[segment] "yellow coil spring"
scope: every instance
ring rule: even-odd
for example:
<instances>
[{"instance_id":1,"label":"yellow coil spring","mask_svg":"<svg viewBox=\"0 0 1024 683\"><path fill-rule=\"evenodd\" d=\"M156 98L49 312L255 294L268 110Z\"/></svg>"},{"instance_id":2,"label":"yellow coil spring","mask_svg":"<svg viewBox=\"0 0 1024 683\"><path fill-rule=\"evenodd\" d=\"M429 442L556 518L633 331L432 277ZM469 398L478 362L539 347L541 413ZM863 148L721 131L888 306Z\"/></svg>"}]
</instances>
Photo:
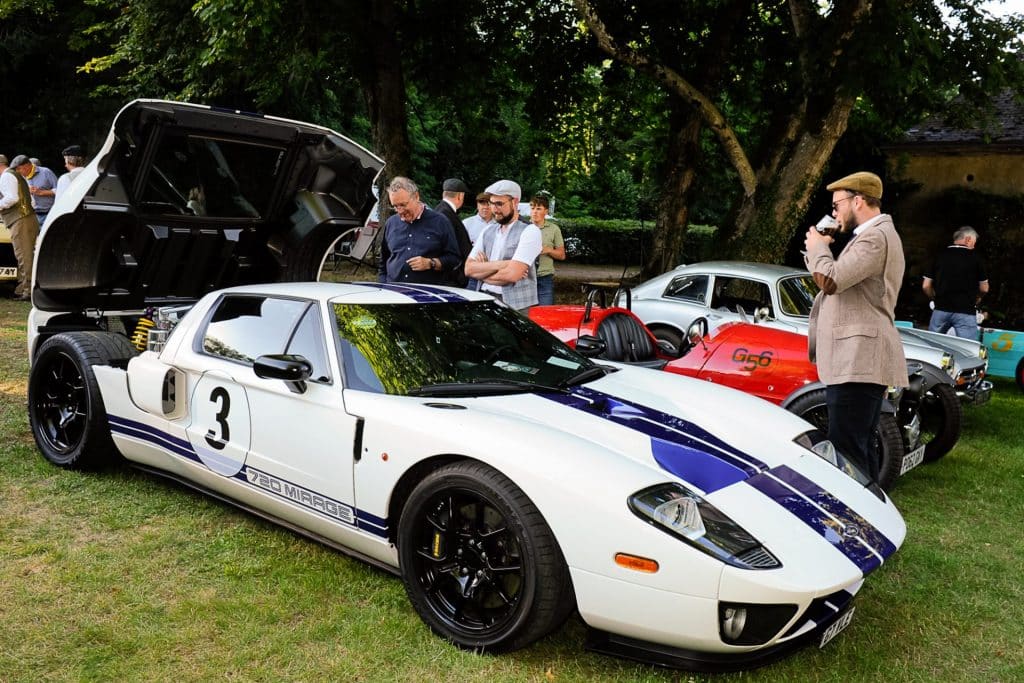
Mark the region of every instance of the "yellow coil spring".
<instances>
[{"instance_id":1,"label":"yellow coil spring","mask_svg":"<svg viewBox=\"0 0 1024 683\"><path fill-rule=\"evenodd\" d=\"M131 339L132 345L141 352L146 350L148 339L148 330L155 327L155 322L147 317L141 317L138 321Z\"/></svg>"}]
</instances>

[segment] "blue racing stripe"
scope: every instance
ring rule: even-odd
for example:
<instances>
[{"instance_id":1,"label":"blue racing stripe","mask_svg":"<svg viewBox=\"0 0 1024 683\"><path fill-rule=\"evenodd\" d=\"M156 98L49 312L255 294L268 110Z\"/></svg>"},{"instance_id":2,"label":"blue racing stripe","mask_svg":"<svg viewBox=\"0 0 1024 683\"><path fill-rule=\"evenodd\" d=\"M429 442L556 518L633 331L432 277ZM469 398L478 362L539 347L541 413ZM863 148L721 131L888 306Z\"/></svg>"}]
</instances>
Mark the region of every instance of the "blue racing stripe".
<instances>
[{"instance_id":1,"label":"blue racing stripe","mask_svg":"<svg viewBox=\"0 0 1024 683\"><path fill-rule=\"evenodd\" d=\"M813 503L787 484L776 478L779 472L784 470L793 471L783 466L747 479L747 484L759 491L801 520L811 529L817 533L857 566L865 576L881 565L882 560L861 535L865 529L870 529L874 534L878 533L871 525L861 518L862 523L851 526L847 526Z\"/></svg>"},{"instance_id":2,"label":"blue racing stripe","mask_svg":"<svg viewBox=\"0 0 1024 683\"><path fill-rule=\"evenodd\" d=\"M788 466L781 466L770 471L773 475L805 496L837 519L848 528L852 525L859 528L861 538L885 559L894 554L897 548L888 538L866 520L833 495Z\"/></svg>"},{"instance_id":3,"label":"blue racing stripe","mask_svg":"<svg viewBox=\"0 0 1024 683\"><path fill-rule=\"evenodd\" d=\"M745 479L767 469L767 465L758 459L735 448L698 426L681 418L584 387L577 387L572 394L538 394L544 397L647 435L651 440L652 456L661 467L707 492L711 492Z\"/></svg>"},{"instance_id":4,"label":"blue racing stripe","mask_svg":"<svg viewBox=\"0 0 1024 683\"><path fill-rule=\"evenodd\" d=\"M373 287L405 295L418 303L440 303L463 302L468 300L460 294L429 285L415 284L387 283L354 282L349 284Z\"/></svg>"}]
</instances>

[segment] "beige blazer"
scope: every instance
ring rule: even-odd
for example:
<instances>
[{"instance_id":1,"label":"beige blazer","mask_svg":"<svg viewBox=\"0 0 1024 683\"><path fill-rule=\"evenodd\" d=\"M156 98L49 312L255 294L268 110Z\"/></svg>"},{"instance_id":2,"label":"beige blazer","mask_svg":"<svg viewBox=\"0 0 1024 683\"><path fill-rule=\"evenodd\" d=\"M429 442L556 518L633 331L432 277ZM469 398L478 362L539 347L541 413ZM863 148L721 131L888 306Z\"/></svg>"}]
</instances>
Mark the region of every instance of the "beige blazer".
<instances>
[{"instance_id":1,"label":"beige blazer","mask_svg":"<svg viewBox=\"0 0 1024 683\"><path fill-rule=\"evenodd\" d=\"M890 216L881 214L849 242L835 260L827 244L815 245L805 256L805 263L821 290L816 297L809 318L809 357L817 365L819 377L827 385L855 382L908 387L906 364L901 341L894 324L894 311L904 272L905 262L901 241Z\"/></svg>"}]
</instances>

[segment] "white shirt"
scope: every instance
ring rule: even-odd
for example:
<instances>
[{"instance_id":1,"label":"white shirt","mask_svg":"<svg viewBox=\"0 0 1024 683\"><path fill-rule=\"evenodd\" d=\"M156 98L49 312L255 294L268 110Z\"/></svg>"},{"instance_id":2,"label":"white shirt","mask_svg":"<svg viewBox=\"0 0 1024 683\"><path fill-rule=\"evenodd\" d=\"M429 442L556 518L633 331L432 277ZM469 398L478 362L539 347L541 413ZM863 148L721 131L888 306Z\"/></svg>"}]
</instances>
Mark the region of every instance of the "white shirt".
<instances>
[{"instance_id":1,"label":"white shirt","mask_svg":"<svg viewBox=\"0 0 1024 683\"><path fill-rule=\"evenodd\" d=\"M485 227L492 224L495 221L484 221L478 213L472 216L463 220L463 225L465 226L471 242L475 243L477 239Z\"/></svg>"},{"instance_id":2,"label":"white shirt","mask_svg":"<svg viewBox=\"0 0 1024 683\"><path fill-rule=\"evenodd\" d=\"M859 225L852 231L855 236L860 234L860 232L878 222L884 216L887 214L878 214Z\"/></svg>"},{"instance_id":3,"label":"white shirt","mask_svg":"<svg viewBox=\"0 0 1024 683\"><path fill-rule=\"evenodd\" d=\"M59 177L56 185L54 199L58 197L84 169L84 167L77 167Z\"/></svg>"},{"instance_id":4,"label":"white shirt","mask_svg":"<svg viewBox=\"0 0 1024 683\"><path fill-rule=\"evenodd\" d=\"M7 209L13 206L17 203L19 196L18 184L17 180L12 173L5 171L0 174L0 209Z\"/></svg>"},{"instance_id":5,"label":"white shirt","mask_svg":"<svg viewBox=\"0 0 1024 683\"><path fill-rule=\"evenodd\" d=\"M518 244L511 259L525 264L529 267L534 264L542 249L542 233L535 225L527 224L520 236ZM505 248L506 241L510 226L499 227L496 232L491 251L488 255L488 260L503 260L499 258ZM473 248L468 258L472 259L483 250L482 240L478 238L474 243ZM502 286L492 285L484 283L480 289L487 291L502 292Z\"/></svg>"}]
</instances>

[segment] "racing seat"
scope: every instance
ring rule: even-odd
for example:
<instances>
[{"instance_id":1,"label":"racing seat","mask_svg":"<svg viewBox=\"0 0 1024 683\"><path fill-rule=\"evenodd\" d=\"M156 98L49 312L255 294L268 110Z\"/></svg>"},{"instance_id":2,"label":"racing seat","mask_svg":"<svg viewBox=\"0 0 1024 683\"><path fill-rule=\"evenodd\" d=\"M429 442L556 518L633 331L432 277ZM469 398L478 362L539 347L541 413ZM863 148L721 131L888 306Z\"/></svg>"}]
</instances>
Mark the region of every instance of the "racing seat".
<instances>
[{"instance_id":1,"label":"racing seat","mask_svg":"<svg viewBox=\"0 0 1024 683\"><path fill-rule=\"evenodd\" d=\"M606 343L606 351L600 356L610 360L656 369L662 369L667 363L666 359L658 358L655 346L644 327L633 317L620 313L613 313L602 320L597 329L597 336Z\"/></svg>"}]
</instances>

